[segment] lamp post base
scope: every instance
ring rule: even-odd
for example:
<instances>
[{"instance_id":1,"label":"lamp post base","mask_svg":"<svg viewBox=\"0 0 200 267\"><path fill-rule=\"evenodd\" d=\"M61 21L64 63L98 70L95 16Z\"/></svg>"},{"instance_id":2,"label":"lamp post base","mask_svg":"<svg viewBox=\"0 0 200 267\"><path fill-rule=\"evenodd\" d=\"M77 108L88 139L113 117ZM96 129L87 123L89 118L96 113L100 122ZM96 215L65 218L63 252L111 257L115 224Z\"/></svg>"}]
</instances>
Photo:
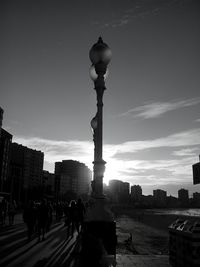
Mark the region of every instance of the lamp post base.
<instances>
[{"instance_id":1,"label":"lamp post base","mask_svg":"<svg viewBox=\"0 0 200 267\"><path fill-rule=\"evenodd\" d=\"M107 200L105 196L104 195L100 196L97 196L93 195L89 201L89 206L87 209L84 220L85 222L92 221L114 221L114 217L112 213L107 206Z\"/></svg>"},{"instance_id":2,"label":"lamp post base","mask_svg":"<svg viewBox=\"0 0 200 267\"><path fill-rule=\"evenodd\" d=\"M100 197L102 198L92 197L89 202L89 206L87 209L84 220L84 224L82 240L82 254L81 252L82 258L83 266L98 266L99 262L107 255L111 255L115 256L116 254L117 237L116 234L116 222L114 221L114 217L112 213L107 206L107 200L104 196Z\"/></svg>"}]
</instances>

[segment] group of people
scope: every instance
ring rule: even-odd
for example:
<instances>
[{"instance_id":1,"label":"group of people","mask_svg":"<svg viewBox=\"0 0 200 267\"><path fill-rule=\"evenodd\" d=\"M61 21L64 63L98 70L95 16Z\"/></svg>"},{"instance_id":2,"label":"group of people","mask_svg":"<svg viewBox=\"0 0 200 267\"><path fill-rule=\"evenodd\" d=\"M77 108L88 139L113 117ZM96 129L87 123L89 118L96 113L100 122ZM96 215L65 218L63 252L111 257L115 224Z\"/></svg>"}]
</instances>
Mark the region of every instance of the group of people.
<instances>
[{"instance_id":1,"label":"group of people","mask_svg":"<svg viewBox=\"0 0 200 267\"><path fill-rule=\"evenodd\" d=\"M39 202L30 201L27 207L25 207L23 214L23 219L27 226L27 233L28 241L30 241L34 233L38 233L38 240L39 242L42 235L42 240L46 239L45 238L45 233L49 231L51 223L52 223L53 212L53 208L50 202L47 202L44 198L42 201L38 203Z\"/></svg>"},{"instance_id":2,"label":"group of people","mask_svg":"<svg viewBox=\"0 0 200 267\"><path fill-rule=\"evenodd\" d=\"M30 201L29 205L24 209L23 215L23 219L27 226L27 232L28 242L32 239L33 234L38 234L38 243L41 239L43 240L45 239L45 235L49 230L53 220L53 213L55 210L55 217L58 222L64 217L64 226L67 227L67 236L73 236L75 230L80 233L83 226L83 220L85 211L85 207L81 199L76 200L71 200L69 204L67 202L63 203L59 202L55 204L51 204L51 202L47 202L44 198L41 202Z\"/></svg>"},{"instance_id":3,"label":"group of people","mask_svg":"<svg viewBox=\"0 0 200 267\"><path fill-rule=\"evenodd\" d=\"M23 220L27 227L27 240L30 241L33 236L37 236L39 241L45 239L45 235L50 229L53 219L53 214L55 214L55 219L57 222L64 221L64 226L67 227L67 236L73 236L75 229L79 235L83 227L83 223L84 215L86 210L83 202L80 198L76 201L72 200L69 202L51 202L44 199L41 201L31 201L24 207L23 214ZM14 219L17 212L17 206L15 201L13 200L8 201L3 197L0 202L0 225L4 226L8 217L8 222L10 226L14 224Z\"/></svg>"},{"instance_id":4,"label":"group of people","mask_svg":"<svg viewBox=\"0 0 200 267\"><path fill-rule=\"evenodd\" d=\"M78 201L72 200L69 205L70 206L66 206L64 211L65 215L65 225L67 228L67 235L70 236L70 235L73 236L74 232L75 229L79 235L83 227L83 222L85 211L85 207L81 199L78 199Z\"/></svg>"}]
</instances>

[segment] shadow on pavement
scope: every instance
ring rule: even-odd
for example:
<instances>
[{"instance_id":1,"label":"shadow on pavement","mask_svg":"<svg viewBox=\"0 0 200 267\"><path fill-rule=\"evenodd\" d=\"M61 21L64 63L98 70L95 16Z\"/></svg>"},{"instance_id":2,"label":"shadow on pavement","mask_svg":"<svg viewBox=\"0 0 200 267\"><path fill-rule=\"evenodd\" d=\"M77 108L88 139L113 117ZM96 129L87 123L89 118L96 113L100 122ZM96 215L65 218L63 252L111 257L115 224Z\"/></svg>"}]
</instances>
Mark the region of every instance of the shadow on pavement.
<instances>
[{"instance_id":1,"label":"shadow on pavement","mask_svg":"<svg viewBox=\"0 0 200 267\"><path fill-rule=\"evenodd\" d=\"M4 261L4 262L1 263L1 267L6 266L11 262L15 260L27 252L31 249L36 245L38 244L36 243L33 244L19 253L15 255L14 256L9 258L9 259ZM28 243L26 242L25 242L26 244Z\"/></svg>"},{"instance_id":2,"label":"shadow on pavement","mask_svg":"<svg viewBox=\"0 0 200 267\"><path fill-rule=\"evenodd\" d=\"M69 254L71 250L74 246L74 242L72 239L72 237L70 237L61 242L60 244L57 248L57 249L53 251L53 253L47 257L41 259L32 267L43 267L58 266L60 267L62 262ZM69 265L64 265L67 266ZM71 245L70 243L71 241Z\"/></svg>"}]
</instances>

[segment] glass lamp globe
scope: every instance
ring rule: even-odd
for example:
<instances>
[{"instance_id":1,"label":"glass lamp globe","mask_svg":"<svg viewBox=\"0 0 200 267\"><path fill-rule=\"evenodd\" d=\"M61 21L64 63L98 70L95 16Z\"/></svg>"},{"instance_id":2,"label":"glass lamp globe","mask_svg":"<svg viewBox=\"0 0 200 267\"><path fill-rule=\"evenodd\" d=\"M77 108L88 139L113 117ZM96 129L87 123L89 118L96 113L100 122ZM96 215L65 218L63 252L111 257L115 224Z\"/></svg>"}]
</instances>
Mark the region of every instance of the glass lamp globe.
<instances>
[{"instance_id":1,"label":"glass lamp globe","mask_svg":"<svg viewBox=\"0 0 200 267\"><path fill-rule=\"evenodd\" d=\"M95 81L98 77L98 76L95 70L95 66L93 65L92 65L89 70L90 76L93 81ZM104 76L105 81L108 76L109 74L109 69L107 67L106 72L104 75Z\"/></svg>"},{"instance_id":2,"label":"glass lamp globe","mask_svg":"<svg viewBox=\"0 0 200 267\"><path fill-rule=\"evenodd\" d=\"M97 119L95 116L91 121L91 126L93 130L97 129L98 124L97 123Z\"/></svg>"},{"instance_id":3,"label":"glass lamp globe","mask_svg":"<svg viewBox=\"0 0 200 267\"><path fill-rule=\"evenodd\" d=\"M95 65L100 62L102 62L106 64L106 65L110 62L112 55L112 53L109 47L106 43L105 44L100 36L98 42L94 44L90 50L89 55L91 61L93 65Z\"/></svg>"}]
</instances>

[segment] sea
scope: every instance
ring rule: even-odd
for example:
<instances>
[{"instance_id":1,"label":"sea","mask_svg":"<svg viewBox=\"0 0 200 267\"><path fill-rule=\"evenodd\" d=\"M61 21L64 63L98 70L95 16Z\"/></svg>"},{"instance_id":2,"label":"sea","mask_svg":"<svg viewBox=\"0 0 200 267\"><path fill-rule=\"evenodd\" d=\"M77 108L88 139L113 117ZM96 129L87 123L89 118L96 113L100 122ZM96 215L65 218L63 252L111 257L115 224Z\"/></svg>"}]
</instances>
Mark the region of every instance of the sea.
<instances>
[{"instance_id":1,"label":"sea","mask_svg":"<svg viewBox=\"0 0 200 267\"><path fill-rule=\"evenodd\" d=\"M152 209L151 211L155 212L153 213L162 214L168 214L175 215L180 216L178 215L191 216L195 216L200 217L200 208L191 208L187 209Z\"/></svg>"}]
</instances>

